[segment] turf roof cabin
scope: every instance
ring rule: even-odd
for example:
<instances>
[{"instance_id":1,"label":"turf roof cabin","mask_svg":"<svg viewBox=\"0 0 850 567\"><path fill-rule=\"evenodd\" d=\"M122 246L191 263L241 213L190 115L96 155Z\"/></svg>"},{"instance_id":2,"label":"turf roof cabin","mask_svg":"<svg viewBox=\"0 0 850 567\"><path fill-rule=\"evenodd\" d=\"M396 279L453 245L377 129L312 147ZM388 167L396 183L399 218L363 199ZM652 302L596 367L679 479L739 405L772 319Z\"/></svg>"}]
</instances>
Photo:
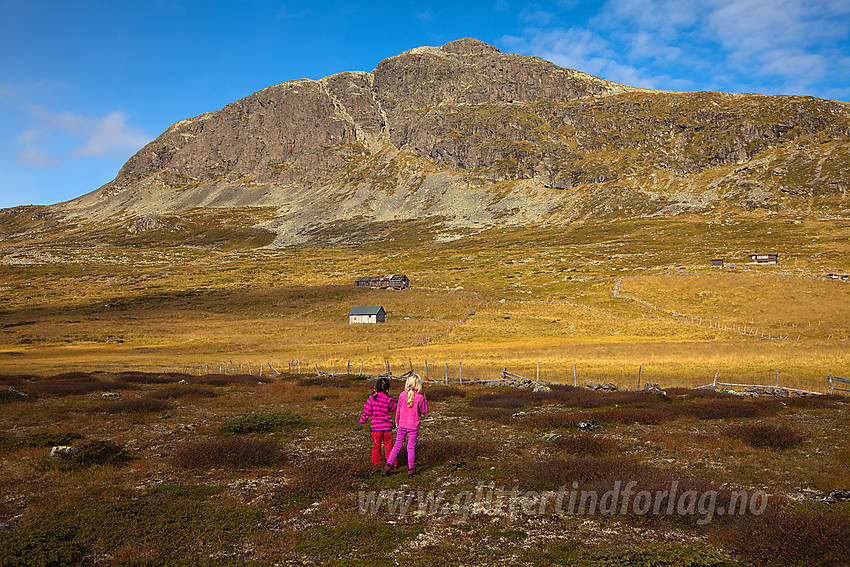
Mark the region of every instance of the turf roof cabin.
<instances>
[{"instance_id":1,"label":"turf roof cabin","mask_svg":"<svg viewBox=\"0 0 850 567\"><path fill-rule=\"evenodd\" d=\"M768 254L749 254L748 259L749 263L757 263L778 264L778 254L774 253L770 253Z\"/></svg>"},{"instance_id":2,"label":"turf roof cabin","mask_svg":"<svg viewBox=\"0 0 850 567\"><path fill-rule=\"evenodd\" d=\"M386 314L382 306L358 306L352 308L349 313L349 324L368 323L385 323Z\"/></svg>"},{"instance_id":3,"label":"turf roof cabin","mask_svg":"<svg viewBox=\"0 0 850 567\"><path fill-rule=\"evenodd\" d=\"M408 277L402 274L384 275L358 277L355 282L355 287L361 287L387 289L404 289L408 287L410 283Z\"/></svg>"}]
</instances>

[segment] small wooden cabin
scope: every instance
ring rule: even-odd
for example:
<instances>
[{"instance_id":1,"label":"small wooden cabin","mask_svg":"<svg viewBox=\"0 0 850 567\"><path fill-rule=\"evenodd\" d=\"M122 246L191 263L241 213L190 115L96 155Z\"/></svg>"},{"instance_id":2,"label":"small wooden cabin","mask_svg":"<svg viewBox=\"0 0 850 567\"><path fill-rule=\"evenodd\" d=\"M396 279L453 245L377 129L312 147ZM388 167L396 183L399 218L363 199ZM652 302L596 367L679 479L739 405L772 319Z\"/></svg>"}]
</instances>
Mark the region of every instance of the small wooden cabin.
<instances>
[{"instance_id":1,"label":"small wooden cabin","mask_svg":"<svg viewBox=\"0 0 850 567\"><path fill-rule=\"evenodd\" d=\"M777 264L779 255L775 253L763 254L749 254L748 259L749 263L768 264Z\"/></svg>"},{"instance_id":2,"label":"small wooden cabin","mask_svg":"<svg viewBox=\"0 0 850 567\"><path fill-rule=\"evenodd\" d=\"M724 259L712 259L711 263L712 267L723 267L724 265Z\"/></svg>"},{"instance_id":3,"label":"small wooden cabin","mask_svg":"<svg viewBox=\"0 0 850 567\"><path fill-rule=\"evenodd\" d=\"M396 274L394 275L388 275L366 276L358 277L355 281L355 287L360 287L386 289L406 289L410 284L408 277L402 274Z\"/></svg>"},{"instance_id":4,"label":"small wooden cabin","mask_svg":"<svg viewBox=\"0 0 850 567\"><path fill-rule=\"evenodd\" d=\"M370 323L385 323L386 315L385 311L382 306L356 306L351 309L349 313L349 324Z\"/></svg>"}]
</instances>

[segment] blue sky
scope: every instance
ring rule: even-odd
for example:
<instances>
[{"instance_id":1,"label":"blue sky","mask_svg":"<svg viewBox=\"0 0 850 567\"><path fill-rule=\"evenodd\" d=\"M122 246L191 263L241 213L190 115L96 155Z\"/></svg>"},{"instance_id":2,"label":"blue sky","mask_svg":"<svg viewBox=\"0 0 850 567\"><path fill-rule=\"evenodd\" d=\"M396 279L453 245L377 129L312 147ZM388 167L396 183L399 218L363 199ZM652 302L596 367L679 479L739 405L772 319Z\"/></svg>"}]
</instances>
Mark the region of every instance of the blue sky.
<instances>
[{"instance_id":1,"label":"blue sky","mask_svg":"<svg viewBox=\"0 0 850 567\"><path fill-rule=\"evenodd\" d=\"M421 45L439 45L463 37L475 37L506 51L543 57L556 63L630 85L684 91L708 90L809 95L850 101L850 3L845 0L634 0L521 2L516 0L430 1L225 2L182 0L78 0L72 1L0 0L0 207L60 202L87 193L112 179L126 159L176 121L210 111L273 84L304 77L315 79L345 70L372 70L382 59Z\"/></svg>"}]
</instances>

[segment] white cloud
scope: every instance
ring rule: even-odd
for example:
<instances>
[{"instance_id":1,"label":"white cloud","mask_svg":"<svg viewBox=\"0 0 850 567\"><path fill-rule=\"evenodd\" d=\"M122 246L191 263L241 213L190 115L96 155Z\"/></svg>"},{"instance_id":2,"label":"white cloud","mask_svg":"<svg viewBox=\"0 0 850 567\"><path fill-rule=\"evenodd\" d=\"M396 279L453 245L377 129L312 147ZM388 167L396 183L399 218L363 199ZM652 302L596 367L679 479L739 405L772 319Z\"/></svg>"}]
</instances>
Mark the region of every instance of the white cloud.
<instances>
[{"instance_id":1,"label":"white cloud","mask_svg":"<svg viewBox=\"0 0 850 567\"><path fill-rule=\"evenodd\" d=\"M118 156L125 156L129 153L137 150L149 141L150 137L141 131L128 125L126 115L120 111L115 111L100 117L92 117L68 112L54 113L39 105L24 105L24 110L37 125L21 133L18 138L19 151L16 156L16 161L23 165L42 167L57 167L70 158L98 158Z\"/></svg>"},{"instance_id":2,"label":"white cloud","mask_svg":"<svg viewBox=\"0 0 850 567\"><path fill-rule=\"evenodd\" d=\"M819 95L846 91L844 86L834 82L848 76L847 50L850 39L850 3L845 0L607 0L590 16L580 21L566 21L570 15L567 11L546 21L537 17L530 26L527 17L518 19L526 26L521 35L503 38L509 45L573 68L637 86L663 86L668 88L691 83L697 88L734 89L761 92L796 92Z\"/></svg>"}]
</instances>

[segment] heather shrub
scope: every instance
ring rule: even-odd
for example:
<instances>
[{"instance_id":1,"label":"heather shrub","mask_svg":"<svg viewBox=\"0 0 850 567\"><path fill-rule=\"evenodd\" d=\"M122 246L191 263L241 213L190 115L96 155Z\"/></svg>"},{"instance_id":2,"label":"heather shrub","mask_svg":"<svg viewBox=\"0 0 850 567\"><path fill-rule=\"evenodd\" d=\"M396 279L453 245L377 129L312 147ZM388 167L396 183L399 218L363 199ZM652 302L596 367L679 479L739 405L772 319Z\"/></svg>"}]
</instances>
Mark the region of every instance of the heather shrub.
<instances>
[{"instance_id":1,"label":"heather shrub","mask_svg":"<svg viewBox=\"0 0 850 567\"><path fill-rule=\"evenodd\" d=\"M466 391L460 388L451 386L444 387L438 387L428 388L425 392L426 398L430 401L439 401L453 397L460 397L462 398L466 396Z\"/></svg>"},{"instance_id":2,"label":"heather shrub","mask_svg":"<svg viewBox=\"0 0 850 567\"><path fill-rule=\"evenodd\" d=\"M584 420L583 414L560 411L542 411L526 415L519 416L515 419L520 426L532 429L548 430L559 429L572 428L576 427L578 423Z\"/></svg>"},{"instance_id":3,"label":"heather shrub","mask_svg":"<svg viewBox=\"0 0 850 567\"><path fill-rule=\"evenodd\" d=\"M467 412L470 417L477 420L486 421L493 421L498 423L507 424L514 423L516 419L512 418L515 413L513 409L503 408L472 407Z\"/></svg>"},{"instance_id":4,"label":"heather shrub","mask_svg":"<svg viewBox=\"0 0 850 567\"><path fill-rule=\"evenodd\" d=\"M105 381L84 373L68 373L44 380L36 380L26 385L26 392L30 394L59 396L80 395L101 391L123 390L132 389L131 385L124 382L115 382Z\"/></svg>"},{"instance_id":5,"label":"heather shrub","mask_svg":"<svg viewBox=\"0 0 850 567\"><path fill-rule=\"evenodd\" d=\"M702 399L691 402L673 405L668 410L681 417L691 417L701 419L717 419L773 416L778 410L779 404L773 400L744 399L736 398L734 399Z\"/></svg>"},{"instance_id":6,"label":"heather shrub","mask_svg":"<svg viewBox=\"0 0 850 567\"><path fill-rule=\"evenodd\" d=\"M35 396L26 394L12 388L6 388L4 389L0 389L0 404L5 403L20 402L35 401Z\"/></svg>"},{"instance_id":7,"label":"heather shrub","mask_svg":"<svg viewBox=\"0 0 850 567\"><path fill-rule=\"evenodd\" d=\"M495 453L495 446L491 443L480 441L472 441L457 439L428 439L417 443L416 450L416 461L424 466L432 467L451 462L470 460L483 456L487 456Z\"/></svg>"},{"instance_id":8,"label":"heather shrub","mask_svg":"<svg viewBox=\"0 0 850 567\"><path fill-rule=\"evenodd\" d=\"M188 377L187 375L175 373L154 373L130 371L126 372L116 373L115 376L122 381L139 384L164 384L177 382Z\"/></svg>"},{"instance_id":9,"label":"heather shrub","mask_svg":"<svg viewBox=\"0 0 850 567\"><path fill-rule=\"evenodd\" d=\"M469 402L470 406L480 408L493 408L516 409L526 407L542 405L542 398L529 390L513 390L509 392L481 394L470 399Z\"/></svg>"},{"instance_id":10,"label":"heather shrub","mask_svg":"<svg viewBox=\"0 0 850 567\"><path fill-rule=\"evenodd\" d=\"M212 389L183 384L174 384L147 394L149 398L158 399L200 398L209 398L214 397L218 394Z\"/></svg>"},{"instance_id":11,"label":"heather shrub","mask_svg":"<svg viewBox=\"0 0 850 567\"><path fill-rule=\"evenodd\" d=\"M279 413L261 414L254 413L232 419L220 425L217 432L224 434L235 434L266 433L289 429L302 428L313 424L312 422L300 416L284 412Z\"/></svg>"},{"instance_id":12,"label":"heather shrub","mask_svg":"<svg viewBox=\"0 0 850 567\"><path fill-rule=\"evenodd\" d=\"M355 486L369 479L375 472L375 468L367 458L335 457L320 459L311 459L297 463L293 468L293 478L279 493L282 503L289 505L298 505L307 504L325 496L342 494L351 490Z\"/></svg>"},{"instance_id":13,"label":"heather shrub","mask_svg":"<svg viewBox=\"0 0 850 567\"><path fill-rule=\"evenodd\" d=\"M0 386L19 386L23 384L28 380L35 379L37 376L30 375L8 374L0 374Z\"/></svg>"},{"instance_id":14,"label":"heather shrub","mask_svg":"<svg viewBox=\"0 0 850 567\"><path fill-rule=\"evenodd\" d=\"M714 525L713 535L729 549L745 559L748 563L757 567L793 566L822 567L844 567L850 564L850 516L837 514L812 514L769 509L759 517L750 515L734 518Z\"/></svg>"},{"instance_id":15,"label":"heather shrub","mask_svg":"<svg viewBox=\"0 0 850 567\"><path fill-rule=\"evenodd\" d=\"M552 445L563 453L580 456L590 456L609 455L619 452L619 447L615 440L606 437L602 435L587 433L559 436L552 441Z\"/></svg>"},{"instance_id":16,"label":"heather shrub","mask_svg":"<svg viewBox=\"0 0 850 567\"><path fill-rule=\"evenodd\" d=\"M273 379L267 376L245 375L233 375L212 374L200 376L191 376L187 378L188 383L201 384L215 386L246 385L254 385L271 383Z\"/></svg>"},{"instance_id":17,"label":"heather shrub","mask_svg":"<svg viewBox=\"0 0 850 567\"><path fill-rule=\"evenodd\" d=\"M729 393L710 389L695 389L676 387L665 388L666 395L671 398L686 397L686 398L705 399L732 398L734 395Z\"/></svg>"},{"instance_id":18,"label":"heather shrub","mask_svg":"<svg viewBox=\"0 0 850 567\"><path fill-rule=\"evenodd\" d=\"M595 410L582 415L586 419L617 424L631 424L635 423L646 424L657 424L675 417L668 412L657 409L618 408L618 409Z\"/></svg>"},{"instance_id":19,"label":"heather shrub","mask_svg":"<svg viewBox=\"0 0 850 567\"><path fill-rule=\"evenodd\" d=\"M727 435L732 438L739 439L752 446L757 447L780 449L785 449L798 444L803 441L803 436L798 433L790 426L783 424L779 425L761 424L743 424L727 429Z\"/></svg>"},{"instance_id":20,"label":"heather shrub","mask_svg":"<svg viewBox=\"0 0 850 567\"><path fill-rule=\"evenodd\" d=\"M149 397L136 397L138 398L124 399L105 403L99 409L108 413L141 413L161 411L168 409L172 406L166 401Z\"/></svg>"},{"instance_id":21,"label":"heather shrub","mask_svg":"<svg viewBox=\"0 0 850 567\"><path fill-rule=\"evenodd\" d=\"M351 382L340 377L322 376L311 378L306 378L298 380L297 385L303 387L317 386L326 387L347 388L351 386Z\"/></svg>"},{"instance_id":22,"label":"heather shrub","mask_svg":"<svg viewBox=\"0 0 850 567\"><path fill-rule=\"evenodd\" d=\"M62 469L76 470L96 465L100 465L121 466L131 459L122 446L110 441L93 440L82 444L73 453L62 455L54 458Z\"/></svg>"},{"instance_id":23,"label":"heather shrub","mask_svg":"<svg viewBox=\"0 0 850 567\"><path fill-rule=\"evenodd\" d=\"M185 468L243 467L266 466L283 462L286 457L282 447L278 443L271 441L242 436L229 436L216 438L187 441L176 448L173 454L173 462L178 466Z\"/></svg>"}]
</instances>

